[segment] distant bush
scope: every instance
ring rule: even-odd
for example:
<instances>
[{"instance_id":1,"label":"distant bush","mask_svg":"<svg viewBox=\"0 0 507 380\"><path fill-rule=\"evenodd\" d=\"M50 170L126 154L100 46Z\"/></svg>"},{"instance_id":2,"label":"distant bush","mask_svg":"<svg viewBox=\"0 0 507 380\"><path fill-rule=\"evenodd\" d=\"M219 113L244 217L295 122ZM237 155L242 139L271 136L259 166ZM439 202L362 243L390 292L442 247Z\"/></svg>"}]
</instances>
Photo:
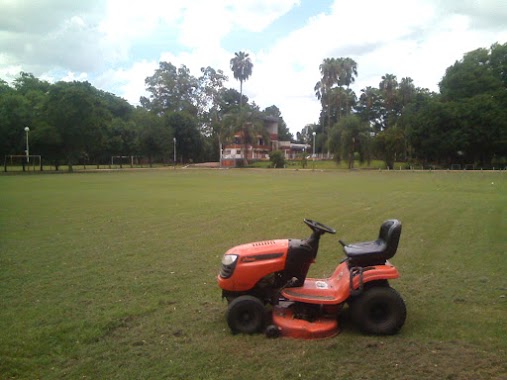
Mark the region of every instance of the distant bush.
<instances>
[{"instance_id":1,"label":"distant bush","mask_svg":"<svg viewBox=\"0 0 507 380\"><path fill-rule=\"evenodd\" d=\"M273 168L284 168L285 164L285 159L284 154L282 151L276 150L278 151L272 151L269 156Z\"/></svg>"}]
</instances>

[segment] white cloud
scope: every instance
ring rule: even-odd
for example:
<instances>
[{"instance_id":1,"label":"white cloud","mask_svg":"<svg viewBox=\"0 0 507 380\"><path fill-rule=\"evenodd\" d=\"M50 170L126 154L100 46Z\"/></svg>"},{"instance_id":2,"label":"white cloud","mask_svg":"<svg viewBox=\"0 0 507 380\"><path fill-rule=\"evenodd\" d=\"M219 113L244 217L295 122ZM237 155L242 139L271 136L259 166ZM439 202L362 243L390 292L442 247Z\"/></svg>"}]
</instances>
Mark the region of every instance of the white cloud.
<instances>
[{"instance_id":1,"label":"white cloud","mask_svg":"<svg viewBox=\"0 0 507 380\"><path fill-rule=\"evenodd\" d=\"M367 86L378 87L382 75L389 73L397 75L399 80L406 76L413 77L416 86L425 87L438 92L438 83L445 73L445 69L461 58L465 52L481 47L487 47L502 36L495 31L473 29L472 15L443 13L435 2L412 0L389 0L381 2L363 0L352 3L336 1L330 14L322 14L313 18L302 28L293 32L270 49L255 55L253 77L245 86L245 93L263 107L275 104L280 108L285 119L293 133L302 129L306 124L318 121L320 106L314 95L313 88L319 77L318 67L324 58L349 56L357 61L359 75L353 88L359 97L361 89Z\"/></svg>"},{"instance_id":2,"label":"white cloud","mask_svg":"<svg viewBox=\"0 0 507 380\"><path fill-rule=\"evenodd\" d=\"M141 96L146 96L145 81L144 83L146 77L151 76L158 67L158 62L144 60L135 63L130 67L107 71L96 79L95 85L100 88L115 88L119 90L115 94L123 98L133 105L138 105Z\"/></svg>"},{"instance_id":3,"label":"white cloud","mask_svg":"<svg viewBox=\"0 0 507 380\"><path fill-rule=\"evenodd\" d=\"M122 0L94 0L70 2L66 0L30 0L24 1L0 0L0 26L0 78L11 81L20 71L30 72L43 79L60 80L89 80L94 86L118 94L136 105L145 91L144 80L158 68L158 61L168 61L177 66L185 64L194 76L200 76L200 67L209 66L223 70L230 78L228 86L239 89L239 83L232 78L228 63L235 52L224 49L224 41L233 34L266 33L285 15L300 4L300 0L192 0L134 0L127 3ZM413 77L415 85L436 90L446 68L471 50L507 40L507 2L500 0L358 0L354 2L335 0L331 7L310 18L302 25L295 25L281 38L275 41L267 33L264 47L251 50L250 40L234 49L249 52L254 64L252 77L243 85L245 94L263 108L276 104L294 134L307 124L318 121L320 106L312 90L319 77L319 64L327 57L352 57L358 64L359 75L353 88L357 94L366 86L377 86L384 73Z\"/></svg>"}]
</instances>

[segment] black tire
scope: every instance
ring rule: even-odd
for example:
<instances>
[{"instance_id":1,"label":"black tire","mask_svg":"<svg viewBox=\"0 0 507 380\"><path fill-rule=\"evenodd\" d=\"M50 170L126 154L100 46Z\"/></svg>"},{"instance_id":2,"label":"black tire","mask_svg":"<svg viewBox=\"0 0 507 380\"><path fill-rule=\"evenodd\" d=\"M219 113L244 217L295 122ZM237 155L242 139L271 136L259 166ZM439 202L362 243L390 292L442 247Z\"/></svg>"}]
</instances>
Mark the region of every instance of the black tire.
<instances>
[{"instance_id":1,"label":"black tire","mask_svg":"<svg viewBox=\"0 0 507 380\"><path fill-rule=\"evenodd\" d=\"M243 295L236 298L229 304L226 318L229 326L233 334L240 333L251 334L261 332L263 329L266 322L266 311L262 301L255 297L247 295Z\"/></svg>"},{"instance_id":2,"label":"black tire","mask_svg":"<svg viewBox=\"0 0 507 380\"><path fill-rule=\"evenodd\" d=\"M397 291L389 287L373 287L366 290L353 301L350 305L351 316L354 323L356 323L361 331L367 334L382 335L392 335L398 332L404 324L406 317L406 307L404 301Z\"/></svg>"}]
</instances>

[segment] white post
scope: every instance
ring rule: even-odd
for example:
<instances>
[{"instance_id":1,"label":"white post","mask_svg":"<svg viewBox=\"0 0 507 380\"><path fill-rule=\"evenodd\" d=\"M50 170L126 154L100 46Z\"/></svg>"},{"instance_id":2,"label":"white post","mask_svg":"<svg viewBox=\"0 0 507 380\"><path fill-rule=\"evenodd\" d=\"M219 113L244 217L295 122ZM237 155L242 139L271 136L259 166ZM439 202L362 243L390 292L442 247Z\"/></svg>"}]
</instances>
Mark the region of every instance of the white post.
<instances>
[{"instance_id":1,"label":"white post","mask_svg":"<svg viewBox=\"0 0 507 380\"><path fill-rule=\"evenodd\" d=\"M313 137L313 171L315 168L315 145L316 133L315 131L312 133Z\"/></svg>"},{"instance_id":2,"label":"white post","mask_svg":"<svg viewBox=\"0 0 507 380\"><path fill-rule=\"evenodd\" d=\"M222 144L220 141L219 146L219 161L220 159L219 167L222 167L223 152L222 151Z\"/></svg>"},{"instance_id":3,"label":"white post","mask_svg":"<svg viewBox=\"0 0 507 380\"><path fill-rule=\"evenodd\" d=\"M28 164L29 162L29 139L28 135L30 130L28 126L27 125L24 129L26 133L26 160Z\"/></svg>"}]
</instances>

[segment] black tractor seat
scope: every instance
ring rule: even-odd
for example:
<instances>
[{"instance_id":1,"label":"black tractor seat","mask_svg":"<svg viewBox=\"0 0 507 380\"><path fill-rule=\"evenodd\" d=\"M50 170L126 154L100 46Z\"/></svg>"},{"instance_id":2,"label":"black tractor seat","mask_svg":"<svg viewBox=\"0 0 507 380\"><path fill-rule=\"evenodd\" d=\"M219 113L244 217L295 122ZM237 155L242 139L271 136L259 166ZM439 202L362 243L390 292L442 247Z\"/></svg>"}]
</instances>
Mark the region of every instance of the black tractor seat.
<instances>
[{"instance_id":1,"label":"black tractor seat","mask_svg":"<svg viewBox=\"0 0 507 380\"><path fill-rule=\"evenodd\" d=\"M401 222L395 219L391 219L383 222L380 228L378 240L373 241L361 242L348 244L343 247L345 253L348 258L349 264L350 267L357 266L381 265L394 256L397 249L401 233Z\"/></svg>"}]
</instances>

